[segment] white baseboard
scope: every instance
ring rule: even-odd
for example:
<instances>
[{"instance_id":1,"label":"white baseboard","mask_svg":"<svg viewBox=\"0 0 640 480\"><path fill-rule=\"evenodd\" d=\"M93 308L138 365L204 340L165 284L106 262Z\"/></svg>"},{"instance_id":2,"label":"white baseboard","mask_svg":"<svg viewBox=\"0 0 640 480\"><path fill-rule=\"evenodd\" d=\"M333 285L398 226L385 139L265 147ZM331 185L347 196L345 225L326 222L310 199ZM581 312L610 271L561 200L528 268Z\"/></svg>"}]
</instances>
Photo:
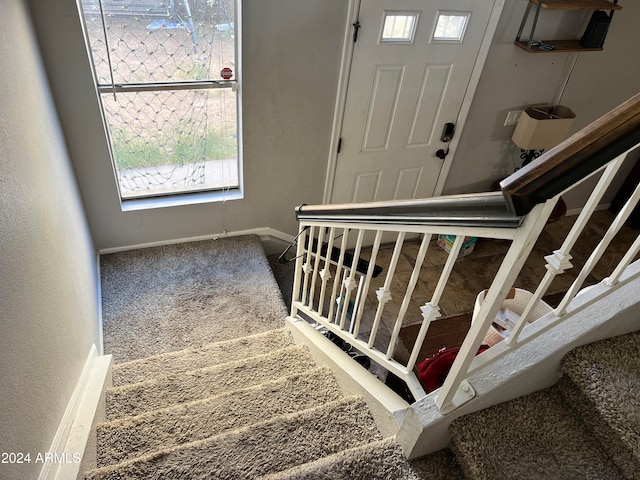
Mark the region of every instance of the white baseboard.
<instances>
[{"instance_id":1,"label":"white baseboard","mask_svg":"<svg viewBox=\"0 0 640 480\"><path fill-rule=\"evenodd\" d=\"M566 216L575 216L579 215L582 211L584 209L580 208L575 208L577 209L571 209L566 212ZM601 205L600 205L595 208L595 211L600 211L609 209L610 205L609 203Z\"/></svg>"},{"instance_id":2,"label":"white baseboard","mask_svg":"<svg viewBox=\"0 0 640 480\"><path fill-rule=\"evenodd\" d=\"M104 391L111 383L111 355L99 357L97 347L93 345L68 404L48 453L53 455L55 461L45 462L37 480L70 480L84 477L83 466L87 457L92 458L95 464L95 447L91 453L86 446L91 445L91 438L95 436L95 425L97 417L104 416L104 412L100 415L100 406L104 407L103 403Z\"/></svg>"},{"instance_id":3,"label":"white baseboard","mask_svg":"<svg viewBox=\"0 0 640 480\"><path fill-rule=\"evenodd\" d=\"M285 247L293 241L294 236L285 233L269 227L260 227L257 228L232 232L228 232L224 231L220 233L200 236L189 237L141 244L119 247L100 249L98 254L106 254L152 247L216 239L228 237L247 235L257 235L265 247L265 252L269 255L277 252L273 250L272 244L276 244Z\"/></svg>"},{"instance_id":4,"label":"white baseboard","mask_svg":"<svg viewBox=\"0 0 640 480\"><path fill-rule=\"evenodd\" d=\"M100 260L100 254L96 251L96 285L97 305L98 313L97 311L98 323L98 350L97 355L104 355L104 337L102 299L101 271Z\"/></svg>"},{"instance_id":5,"label":"white baseboard","mask_svg":"<svg viewBox=\"0 0 640 480\"><path fill-rule=\"evenodd\" d=\"M409 408L409 404L373 375L356 362L332 342L319 333L313 326L301 319L288 316L285 323L291 332L296 343L307 345L316 363L327 366L331 369L343 392L362 396L366 402L379 429L384 437L395 436L399 429Z\"/></svg>"}]
</instances>

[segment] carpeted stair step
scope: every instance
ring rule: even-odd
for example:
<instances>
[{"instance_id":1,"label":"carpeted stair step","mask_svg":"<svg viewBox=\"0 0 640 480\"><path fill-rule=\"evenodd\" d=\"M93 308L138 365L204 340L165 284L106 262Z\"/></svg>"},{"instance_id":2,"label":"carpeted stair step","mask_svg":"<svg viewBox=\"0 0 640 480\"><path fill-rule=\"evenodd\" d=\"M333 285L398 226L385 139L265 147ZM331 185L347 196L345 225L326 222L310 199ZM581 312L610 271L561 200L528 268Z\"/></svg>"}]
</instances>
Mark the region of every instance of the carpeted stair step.
<instances>
[{"instance_id":1,"label":"carpeted stair step","mask_svg":"<svg viewBox=\"0 0 640 480\"><path fill-rule=\"evenodd\" d=\"M155 377L181 373L218 364L241 360L248 357L267 353L293 345L293 340L289 332L284 329L277 329L263 333L245 337L157 355L114 365L112 376L113 385L118 386L145 381Z\"/></svg>"},{"instance_id":2,"label":"carpeted stair step","mask_svg":"<svg viewBox=\"0 0 640 480\"><path fill-rule=\"evenodd\" d=\"M288 375L302 373L316 366L305 346L293 346L266 354L254 356L246 359L153 379L148 381L111 388L106 391L106 417L109 421L171 406L255 385Z\"/></svg>"},{"instance_id":3,"label":"carpeted stair step","mask_svg":"<svg viewBox=\"0 0 640 480\"><path fill-rule=\"evenodd\" d=\"M568 404L584 421L628 478L633 479L640 479L640 331L576 348L563 358L562 367L565 375L559 384L560 391Z\"/></svg>"},{"instance_id":4,"label":"carpeted stair step","mask_svg":"<svg viewBox=\"0 0 640 480\"><path fill-rule=\"evenodd\" d=\"M454 453L448 447L439 451L410 461L410 464L414 472L420 479L431 480L463 480L466 478L459 463L458 462Z\"/></svg>"},{"instance_id":5,"label":"carpeted stair step","mask_svg":"<svg viewBox=\"0 0 640 480\"><path fill-rule=\"evenodd\" d=\"M463 473L452 452L446 449L408 462L400 447L392 437L386 439L351 448L317 460L294 467L288 470L260 477L260 480L437 480L464 480Z\"/></svg>"},{"instance_id":6,"label":"carpeted stair step","mask_svg":"<svg viewBox=\"0 0 640 480\"><path fill-rule=\"evenodd\" d=\"M259 478L262 480L388 480L392 479L415 480L421 480L413 472L409 463L403 454L401 449L393 438L387 438L338 452L332 455L299 465L285 471L273 473Z\"/></svg>"},{"instance_id":7,"label":"carpeted stair step","mask_svg":"<svg viewBox=\"0 0 640 480\"><path fill-rule=\"evenodd\" d=\"M158 246L101 255L100 262L104 332L104 350L113 355L115 363L120 363L187 348L228 340L283 327L287 311L258 235L247 235Z\"/></svg>"},{"instance_id":8,"label":"carpeted stair step","mask_svg":"<svg viewBox=\"0 0 640 480\"><path fill-rule=\"evenodd\" d=\"M213 437L172 448L165 449L118 464L90 471L85 477L89 480L137 480L146 478L202 480L206 479L233 480L253 478L289 469L295 466L353 447L382 439L364 401L358 397L349 397L319 407L288 415L283 415L261 423L248 426Z\"/></svg>"},{"instance_id":9,"label":"carpeted stair step","mask_svg":"<svg viewBox=\"0 0 640 480\"><path fill-rule=\"evenodd\" d=\"M330 370L325 367L318 367L300 374L288 376L256 386L224 393L220 395L98 425L97 431L98 445L98 466L111 465L165 448L208 438L239 427L261 422L270 418L319 406L343 398L342 392Z\"/></svg>"},{"instance_id":10,"label":"carpeted stair step","mask_svg":"<svg viewBox=\"0 0 640 480\"><path fill-rule=\"evenodd\" d=\"M618 468L604 451L598 441L564 403L557 389L549 388L454 420L450 428L452 439L451 446L467 477L477 480L494 480L524 478L613 480L625 478Z\"/></svg>"}]
</instances>

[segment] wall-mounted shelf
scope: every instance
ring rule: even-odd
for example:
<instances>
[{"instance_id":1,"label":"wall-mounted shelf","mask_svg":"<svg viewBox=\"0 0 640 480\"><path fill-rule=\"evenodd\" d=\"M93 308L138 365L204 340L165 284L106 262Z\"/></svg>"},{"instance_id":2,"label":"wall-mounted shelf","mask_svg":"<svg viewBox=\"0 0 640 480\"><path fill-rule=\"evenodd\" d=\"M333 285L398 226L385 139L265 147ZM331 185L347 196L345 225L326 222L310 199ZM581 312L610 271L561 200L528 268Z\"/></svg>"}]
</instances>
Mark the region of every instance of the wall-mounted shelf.
<instances>
[{"instance_id":1,"label":"wall-mounted shelf","mask_svg":"<svg viewBox=\"0 0 640 480\"><path fill-rule=\"evenodd\" d=\"M535 35L539 14L541 9L552 10L570 10L593 11L602 10L609 11L609 18L612 18L614 10L622 10L621 6L617 4L617 0L610 1L608 0L530 0L525 11L515 42L515 45L524 50L531 53L569 52L590 51L600 51L603 47L589 48L584 47L579 39L563 40L554 40L536 41ZM536 5L535 13L529 37L527 41L521 41L520 39L533 5Z\"/></svg>"}]
</instances>

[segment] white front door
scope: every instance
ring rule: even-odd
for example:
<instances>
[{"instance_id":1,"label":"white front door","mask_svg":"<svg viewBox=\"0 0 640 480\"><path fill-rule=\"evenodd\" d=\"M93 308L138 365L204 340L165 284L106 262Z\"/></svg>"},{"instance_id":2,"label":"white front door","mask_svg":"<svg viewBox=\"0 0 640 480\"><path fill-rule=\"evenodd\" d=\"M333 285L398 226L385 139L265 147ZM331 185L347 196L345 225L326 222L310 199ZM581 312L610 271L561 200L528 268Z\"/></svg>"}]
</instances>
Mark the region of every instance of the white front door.
<instances>
[{"instance_id":1,"label":"white front door","mask_svg":"<svg viewBox=\"0 0 640 480\"><path fill-rule=\"evenodd\" d=\"M452 135L443 135L446 123L456 124L485 35L494 6L494 0L361 0L359 15L359 29L354 47L341 133L340 148L336 163L331 202L340 203L432 197L446 155ZM458 125L454 135L460 133Z\"/></svg>"}]
</instances>

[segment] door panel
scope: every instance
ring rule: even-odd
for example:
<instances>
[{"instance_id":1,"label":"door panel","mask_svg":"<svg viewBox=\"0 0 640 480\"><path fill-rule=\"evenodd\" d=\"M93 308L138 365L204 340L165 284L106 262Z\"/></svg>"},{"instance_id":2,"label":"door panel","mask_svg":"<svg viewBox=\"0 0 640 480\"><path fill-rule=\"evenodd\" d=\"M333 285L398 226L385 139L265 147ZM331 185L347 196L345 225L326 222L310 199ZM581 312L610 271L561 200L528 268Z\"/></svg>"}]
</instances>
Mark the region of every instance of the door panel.
<instances>
[{"instance_id":1,"label":"door panel","mask_svg":"<svg viewBox=\"0 0 640 480\"><path fill-rule=\"evenodd\" d=\"M404 73L404 66L376 66L372 88L368 103L368 110L365 120L365 125L361 152L371 152L387 150L395 116Z\"/></svg>"},{"instance_id":2,"label":"door panel","mask_svg":"<svg viewBox=\"0 0 640 480\"><path fill-rule=\"evenodd\" d=\"M400 170L395 187L393 199L398 199L415 198L416 193L421 180L423 169L423 167L415 167L413 168L408 168Z\"/></svg>"},{"instance_id":3,"label":"door panel","mask_svg":"<svg viewBox=\"0 0 640 480\"><path fill-rule=\"evenodd\" d=\"M416 104L415 112L412 119L407 147L429 147L433 143L436 132L438 130L437 126L442 124L441 114L442 108L449 83L452 69L452 65L426 65L421 87Z\"/></svg>"},{"instance_id":4,"label":"door panel","mask_svg":"<svg viewBox=\"0 0 640 480\"><path fill-rule=\"evenodd\" d=\"M438 0L426 2L422 0L363 0L360 5L359 23L361 27L354 48L341 134L341 148L336 165L331 201L335 203L430 197L433 193L443 162L435 153L440 149L447 150L448 144L440 139L445 122L456 122L491 14L495 0Z\"/></svg>"},{"instance_id":5,"label":"door panel","mask_svg":"<svg viewBox=\"0 0 640 480\"><path fill-rule=\"evenodd\" d=\"M369 202L374 201L377 196L381 174L382 172L379 171L375 172L370 172L358 174L355 180L355 189L354 187L352 202Z\"/></svg>"}]
</instances>

